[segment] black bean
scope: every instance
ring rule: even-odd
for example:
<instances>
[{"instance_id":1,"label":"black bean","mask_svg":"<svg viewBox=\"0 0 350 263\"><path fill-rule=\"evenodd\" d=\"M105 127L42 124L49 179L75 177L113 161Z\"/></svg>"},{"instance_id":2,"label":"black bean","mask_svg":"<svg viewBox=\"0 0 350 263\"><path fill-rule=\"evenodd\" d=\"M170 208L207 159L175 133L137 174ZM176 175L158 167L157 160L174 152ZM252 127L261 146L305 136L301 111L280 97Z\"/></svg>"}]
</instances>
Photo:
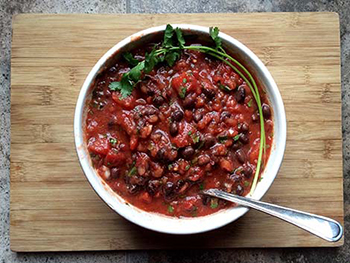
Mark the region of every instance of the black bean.
<instances>
[{"instance_id":1,"label":"black bean","mask_svg":"<svg viewBox=\"0 0 350 263\"><path fill-rule=\"evenodd\" d=\"M132 178L134 183L137 185L142 186L144 186L148 180L148 178L147 177L139 176L133 176Z\"/></svg>"},{"instance_id":2,"label":"black bean","mask_svg":"<svg viewBox=\"0 0 350 263\"><path fill-rule=\"evenodd\" d=\"M120 170L118 168L114 167L110 169L111 173L111 178L118 178L120 175Z\"/></svg>"},{"instance_id":3,"label":"black bean","mask_svg":"<svg viewBox=\"0 0 350 263\"><path fill-rule=\"evenodd\" d=\"M238 142L234 142L231 147L233 150L238 150L242 145L242 144Z\"/></svg>"},{"instance_id":4,"label":"black bean","mask_svg":"<svg viewBox=\"0 0 350 263\"><path fill-rule=\"evenodd\" d=\"M236 187L235 191L234 191L236 195L242 196L244 192L244 189L243 188L239 183Z\"/></svg>"},{"instance_id":5,"label":"black bean","mask_svg":"<svg viewBox=\"0 0 350 263\"><path fill-rule=\"evenodd\" d=\"M139 193L140 187L139 185L131 184L127 186L127 189L129 193L133 195L137 193L138 191Z\"/></svg>"},{"instance_id":6,"label":"black bean","mask_svg":"<svg viewBox=\"0 0 350 263\"><path fill-rule=\"evenodd\" d=\"M188 188L189 184L190 183L186 182L185 181L180 179L180 180L177 181L175 185L175 189L176 193L181 194L185 192Z\"/></svg>"},{"instance_id":7,"label":"black bean","mask_svg":"<svg viewBox=\"0 0 350 263\"><path fill-rule=\"evenodd\" d=\"M157 113L156 107L155 109L153 106L151 106L146 108L145 108L143 113L146 115L153 115Z\"/></svg>"},{"instance_id":8,"label":"black bean","mask_svg":"<svg viewBox=\"0 0 350 263\"><path fill-rule=\"evenodd\" d=\"M158 95L154 97L153 101L154 105L158 107L162 105L164 102L165 101L163 97L159 95Z\"/></svg>"},{"instance_id":9,"label":"black bean","mask_svg":"<svg viewBox=\"0 0 350 263\"><path fill-rule=\"evenodd\" d=\"M171 135L172 136L176 136L178 133L178 126L176 122L172 122L171 124L170 122L169 131Z\"/></svg>"},{"instance_id":10,"label":"black bean","mask_svg":"<svg viewBox=\"0 0 350 263\"><path fill-rule=\"evenodd\" d=\"M234 173L230 175L229 178L233 183L238 183L242 181L242 177L240 175L236 174L235 175Z\"/></svg>"},{"instance_id":11,"label":"black bean","mask_svg":"<svg viewBox=\"0 0 350 263\"><path fill-rule=\"evenodd\" d=\"M246 95L245 88L243 86L239 86L237 90L236 89L235 98L238 103L243 103Z\"/></svg>"},{"instance_id":12,"label":"black bean","mask_svg":"<svg viewBox=\"0 0 350 263\"><path fill-rule=\"evenodd\" d=\"M93 100L94 99L96 99L102 97L104 94L103 90L95 89L94 89L92 93Z\"/></svg>"},{"instance_id":13,"label":"black bean","mask_svg":"<svg viewBox=\"0 0 350 263\"><path fill-rule=\"evenodd\" d=\"M208 164L210 161L210 157L208 155L204 154L202 156L201 154L198 158L198 165L202 166Z\"/></svg>"},{"instance_id":14,"label":"black bean","mask_svg":"<svg viewBox=\"0 0 350 263\"><path fill-rule=\"evenodd\" d=\"M254 122L258 122L259 120L259 115L257 112L253 114L252 117L252 121Z\"/></svg>"},{"instance_id":15,"label":"black bean","mask_svg":"<svg viewBox=\"0 0 350 263\"><path fill-rule=\"evenodd\" d=\"M249 141L249 136L246 134L245 133L241 133L239 139L240 142L244 144L247 144Z\"/></svg>"},{"instance_id":16,"label":"black bean","mask_svg":"<svg viewBox=\"0 0 350 263\"><path fill-rule=\"evenodd\" d=\"M188 160L189 159L193 156L194 152L194 150L192 146L188 146L184 148L182 152L183 157Z\"/></svg>"},{"instance_id":17,"label":"black bean","mask_svg":"<svg viewBox=\"0 0 350 263\"><path fill-rule=\"evenodd\" d=\"M209 148L215 144L216 143L216 139L213 135L209 134L206 134L204 137L204 147L208 149Z\"/></svg>"},{"instance_id":18,"label":"black bean","mask_svg":"<svg viewBox=\"0 0 350 263\"><path fill-rule=\"evenodd\" d=\"M269 117L270 119L271 113L270 106L266 104L263 104L262 106L262 110L264 118L268 119Z\"/></svg>"},{"instance_id":19,"label":"black bean","mask_svg":"<svg viewBox=\"0 0 350 263\"><path fill-rule=\"evenodd\" d=\"M248 164L243 171L242 173L243 173L246 178L250 178L251 177L253 173L253 170Z\"/></svg>"},{"instance_id":20,"label":"black bean","mask_svg":"<svg viewBox=\"0 0 350 263\"><path fill-rule=\"evenodd\" d=\"M114 128L117 124L115 121L109 121L108 124L108 128L110 129Z\"/></svg>"},{"instance_id":21,"label":"black bean","mask_svg":"<svg viewBox=\"0 0 350 263\"><path fill-rule=\"evenodd\" d=\"M167 194L174 190L174 185L173 183L168 181L168 182L165 183L163 187L163 190L165 194Z\"/></svg>"},{"instance_id":22,"label":"black bean","mask_svg":"<svg viewBox=\"0 0 350 263\"><path fill-rule=\"evenodd\" d=\"M209 196L205 195L203 196L202 197L202 201L203 205L208 205L210 203L211 199Z\"/></svg>"},{"instance_id":23,"label":"black bean","mask_svg":"<svg viewBox=\"0 0 350 263\"><path fill-rule=\"evenodd\" d=\"M183 104L184 107L188 109L190 109L194 107L195 105L195 99L191 96L187 96L184 101Z\"/></svg>"},{"instance_id":24,"label":"black bean","mask_svg":"<svg viewBox=\"0 0 350 263\"><path fill-rule=\"evenodd\" d=\"M149 181L148 182L148 183L146 187L146 190L149 194L153 196L156 193L160 186L160 181L158 180L151 180Z\"/></svg>"},{"instance_id":25,"label":"black bean","mask_svg":"<svg viewBox=\"0 0 350 263\"><path fill-rule=\"evenodd\" d=\"M153 96L155 94L155 90L150 88L147 88L147 92L146 90L148 96Z\"/></svg>"},{"instance_id":26,"label":"black bean","mask_svg":"<svg viewBox=\"0 0 350 263\"><path fill-rule=\"evenodd\" d=\"M202 118L203 116L201 112L197 111L195 112L193 117L195 122L199 122Z\"/></svg>"},{"instance_id":27,"label":"black bean","mask_svg":"<svg viewBox=\"0 0 350 263\"><path fill-rule=\"evenodd\" d=\"M172 113L171 118L172 116L172 120L177 121L181 121L184 115L182 111L180 110L176 110Z\"/></svg>"},{"instance_id":28,"label":"black bean","mask_svg":"<svg viewBox=\"0 0 350 263\"><path fill-rule=\"evenodd\" d=\"M162 191L163 189L163 194L165 198L165 199L169 200L173 199L176 195L175 190L175 185L171 182L166 182L163 186Z\"/></svg>"},{"instance_id":29,"label":"black bean","mask_svg":"<svg viewBox=\"0 0 350 263\"><path fill-rule=\"evenodd\" d=\"M236 154L236 156L239 162L243 164L245 161L246 157L242 149L238 149L235 154Z\"/></svg>"},{"instance_id":30,"label":"black bean","mask_svg":"<svg viewBox=\"0 0 350 263\"><path fill-rule=\"evenodd\" d=\"M244 133L249 131L249 127L248 124L244 123L240 123L239 122L238 127L239 132L243 132Z\"/></svg>"},{"instance_id":31,"label":"black bean","mask_svg":"<svg viewBox=\"0 0 350 263\"><path fill-rule=\"evenodd\" d=\"M227 111L223 111L220 116L220 120L223 121L231 117L231 113Z\"/></svg>"},{"instance_id":32,"label":"black bean","mask_svg":"<svg viewBox=\"0 0 350 263\"><path fill-rule=\"evenodd\" d=\"M157 153L156 156L156 158L160 161L164 161L165 157L166 150L164 149L166 148L160 148Z\"/></svg>"},{"instance_id":33,"label":"black bean","mask_svg":"<svg viewBox=\"0 0 350 263\"><path fill-rule=\"evenodd\" d=\"M202 91L208 99L212 99L215 95L215 94L214 90L205 88L204 87Z\"/></svg>"}]
</instances>

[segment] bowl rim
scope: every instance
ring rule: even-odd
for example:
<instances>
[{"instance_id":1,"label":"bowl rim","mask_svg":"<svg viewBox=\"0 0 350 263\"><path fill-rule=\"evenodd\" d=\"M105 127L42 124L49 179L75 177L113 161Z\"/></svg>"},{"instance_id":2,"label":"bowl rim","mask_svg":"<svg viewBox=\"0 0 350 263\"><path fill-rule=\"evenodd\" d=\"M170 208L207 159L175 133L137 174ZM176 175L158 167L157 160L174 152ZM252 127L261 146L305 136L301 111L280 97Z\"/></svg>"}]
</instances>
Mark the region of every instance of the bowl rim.
<instances>
[{"instance_id":1,"label":"bowl rim","mask_svg":"<svg viewBox=\"0 0 350 263\"><path fill-rule=\"evenodd\" d=\"M128 36L108 50L98 61L91 70L85 80L82 86L77 100L74 117L74 131L75 145L80 165L91 186L97 194L112 210L128 220L147 229L163 233L174 234L191 234L200 233L216 229L235 221L249 211L249 209L241 206L227 209L205 216L190 218L178 218L170 217L160 214L145 211L131 205L110 189L108 185L98 176L95 170L92 166L86 149L84 132L83 127L83 121L85 121L84 110L86 104L86 100L97 75L106 68L104 68L107 61L117 54L119 50L131 43L138 40L147 35L165 31L166 25L151 27ZM276 177L280 168L285 151L287 131L287 124L283 101L277 85L269 71L260 59L247 47L239 41L232 37L220 31L219 38L233 46L245 55L257 66L253 68L256 68L260 70L270 87L268 91L273 95L275 106L273 107L274 121L274 130L276 127L276 119L278 119L278 146L276 142L275 148L277 153L274 157L274 163L272 166L270 161L272 152L271 153L266 167L263 172L264 174L270 164L269 176L265 179L258 183L257 187L252 197L254 199L260 200L269 189ZM209 27L200 26L188 24L171 24L174 28L179 27L180 29L209 35ZM258 187L263 188L257 192ZM158 223L152 221L159 219Z\"/></svg>"}]
</instances>

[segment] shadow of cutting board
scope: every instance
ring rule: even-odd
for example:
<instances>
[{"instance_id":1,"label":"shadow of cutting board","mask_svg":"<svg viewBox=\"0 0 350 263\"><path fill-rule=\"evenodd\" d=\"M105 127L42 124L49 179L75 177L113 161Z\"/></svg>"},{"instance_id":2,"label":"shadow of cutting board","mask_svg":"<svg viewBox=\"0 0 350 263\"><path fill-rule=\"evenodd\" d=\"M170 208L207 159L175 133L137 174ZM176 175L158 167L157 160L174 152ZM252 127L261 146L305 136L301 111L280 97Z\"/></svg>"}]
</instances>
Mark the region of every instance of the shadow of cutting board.
<instances>
[{"instance_id":1,"label":"shadow of cutting board","mask_svg":"<svg viewBox=\"0 0 350 263\"><path fill-rule=\"evenodd\" d=\"M288 139L284 161L277 179L263 200L298 209L331 217L343 223L343 186L342 163L341 106L339 19L336 13L255 13L249 14L193 14L129 15L17 15L13 22L11 109L11 214L10 227L11 249L17 251L123 250L128 249L265 247L297 247L340 246L344 242L328 243L293 226L258 212L252 211L238 221L220 229L199 235L185 236L171 236L148 231L128 222L109 209L94 192L83 175L78 162L73 141L73 114L78 93L87 74L99 58L110 48L126 36L148 27L169 23L188 23L209 26L217 26L224 32L238 39L259 56L271 72L279 87L285 104L288 123Z\"/></svg>"}]
</instances>

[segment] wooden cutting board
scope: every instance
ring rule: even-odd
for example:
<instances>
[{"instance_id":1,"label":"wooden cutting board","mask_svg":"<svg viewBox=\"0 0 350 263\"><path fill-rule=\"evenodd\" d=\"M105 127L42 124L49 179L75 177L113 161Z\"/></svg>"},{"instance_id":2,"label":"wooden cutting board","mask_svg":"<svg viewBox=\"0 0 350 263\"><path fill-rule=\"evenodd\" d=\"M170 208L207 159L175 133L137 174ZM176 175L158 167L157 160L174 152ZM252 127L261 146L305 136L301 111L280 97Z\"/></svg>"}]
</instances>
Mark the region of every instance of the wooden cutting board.
<instances>
[{"instance_id":1,"label":"wooden cutting board","mask_svg":"<svg viewBox=\"0 0 350 263\"><path fill-rule=\"evenodd\" d=\"M16 15L13 22L12 68L11 153L11 214L10 227L11 249L15 251L50 251L185 248L280 247L341 246L344 241L328 243L295 227L259 212L251 211L238 221L220 229L203 234L188 236L174 236L156 233L141 228L125 220L112 211L102 202L89 185L80 168L73 143L73 116L76 100L83 81L97 60L110 48L126 36L148 27L169 23L188 23L209 26L217 26L224 32L238 39L259 56L271 72L279 87L285 104L288 123L288 139L284 161L279 174L264 200L286 206L331 217L343 223L343 195L341 109L339 17L334 13L257 13L253 14L192 14L130 15Z\"/></svg>"}]
</instances>

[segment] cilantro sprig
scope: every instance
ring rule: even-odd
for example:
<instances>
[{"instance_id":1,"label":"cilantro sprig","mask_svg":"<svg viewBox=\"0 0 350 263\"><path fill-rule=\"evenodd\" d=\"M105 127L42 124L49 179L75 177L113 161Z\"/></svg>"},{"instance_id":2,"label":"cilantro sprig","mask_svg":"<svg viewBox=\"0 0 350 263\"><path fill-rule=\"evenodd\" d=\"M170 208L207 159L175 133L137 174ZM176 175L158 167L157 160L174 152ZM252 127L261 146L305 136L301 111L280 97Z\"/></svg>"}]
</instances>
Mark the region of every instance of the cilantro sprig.
<instances>
[{"instance_id":1,"label":"cilantro sprig","mask_svg":"<svg viewBox=\"0 0 350 263\"><path fill-rule=\"evenodd\" d=\"M250 192L251 195L256 187L261 169L262 169L263 155L266 150L266 140L264 124L264 119L262 111L262 103L257 85L251 73L238 61L228 54L226 52L222 45L222 41L218 27L211 27L209 30L209 34L215 45L215 47L191 45L193 46L187 46L181 30L178 28L173 28L169 23L166 27L162 44L158 49L154 48L149 54L146 54L144 61L138 61L130 54L125 54L124 58L132 67L129 72L124 73L120 81L110 83L109 88L114 91L119 91L121 95L121 99L125 98L131 94L134 88L143 78L147 73L151 72L158 63L166 63L171 67L180 58L181 50L195 50L204 53L221 61L233 69L246 83L250 89L258 109L260 121L260 140L258 160L255 173ZM186 88L180 91L180 96L186 97ZM251 100L247 105L251 107Z\"/></svg>"},{"instance_id":2,"label":"cilantro sprig","mask_svg":"<svg viewBox=\"0 0 350 263\"><path fill-rule=\"evenodd\" d=\"M173 66L176 61L180 58L180 52L184 47L185 41L182 32L179 28L174 29L171 25L168 24L164 33L163 42L161 48L157 49L153 49L148 55L146 52L145 61L139 61L133 57L131 53L127 53L123 54L124 59L129 63L132 67L128 73L124 73L120 81L111 82L109 85L110 90L115 91L119 91L121 95L121 99L128 97L132 92L134 87L143 79L144 75L152 71L153 69L158 63L165 62L171 67Z\"/></svg>"}]
</instances>

